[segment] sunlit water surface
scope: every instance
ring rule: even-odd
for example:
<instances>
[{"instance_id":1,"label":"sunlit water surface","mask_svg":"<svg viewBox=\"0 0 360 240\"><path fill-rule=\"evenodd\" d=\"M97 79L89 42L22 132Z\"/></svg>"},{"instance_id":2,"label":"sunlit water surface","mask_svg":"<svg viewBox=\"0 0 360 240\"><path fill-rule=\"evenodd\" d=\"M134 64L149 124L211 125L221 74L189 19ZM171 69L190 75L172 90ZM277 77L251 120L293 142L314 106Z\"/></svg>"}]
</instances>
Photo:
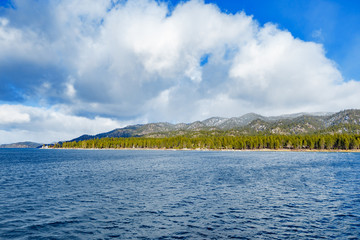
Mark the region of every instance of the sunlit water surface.
<instances>
[{"instance_id":1,"label":"sunlit water surface","mask_svg":"<svg viewBox=\"0 0 360 240\"><path fill-rule=\"evenodd\" d=\"M360 239L360 153L305 153L283 152L212 152L178 151L50 150L30 149L0 149L0 239L7 239L170 239L226 239L230 238L257 239L316 239L321 238L332 239Z\"/></svg>"}]
</instances>

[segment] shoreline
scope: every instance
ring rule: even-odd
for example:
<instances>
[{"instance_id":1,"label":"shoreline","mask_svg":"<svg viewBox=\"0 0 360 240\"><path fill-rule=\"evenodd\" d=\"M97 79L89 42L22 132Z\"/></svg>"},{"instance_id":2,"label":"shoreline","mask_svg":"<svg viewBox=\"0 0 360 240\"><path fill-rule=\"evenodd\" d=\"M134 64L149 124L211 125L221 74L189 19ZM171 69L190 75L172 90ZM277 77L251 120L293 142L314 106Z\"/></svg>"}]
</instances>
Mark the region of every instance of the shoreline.
<instances>
[{"instance_id":1,"label":"shoreline","mask_svg":"<svg viewBox=\"0 0 360 240\"><path fill-rule=\"evenodd\" d=\"M181 149L159 148L39 148L42 149L51 149L78 150L129 150L133 150L137 151L141 150L148 151L193 151L206 152L210 151L229 152L312 152L335 153L360 153L360 149L351 149L347 150L339 149L189 149L185 148Z\"/></svg>"}]
</instances>

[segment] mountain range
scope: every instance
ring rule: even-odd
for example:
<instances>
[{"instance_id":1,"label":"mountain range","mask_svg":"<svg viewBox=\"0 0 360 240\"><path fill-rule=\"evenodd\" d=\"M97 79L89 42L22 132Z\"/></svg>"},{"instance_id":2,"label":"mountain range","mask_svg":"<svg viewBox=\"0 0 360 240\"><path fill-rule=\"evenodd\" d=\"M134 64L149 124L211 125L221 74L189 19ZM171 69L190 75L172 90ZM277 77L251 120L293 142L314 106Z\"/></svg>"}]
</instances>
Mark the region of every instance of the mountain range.
<instances>
[{"instance_id":1,"label":"mountain range","mask_svg":"<svg viewBox=\"0 0 360 240\"><path fill-rule=\"evenodd\" d=\"M42 144L40 143L38 143L26 141L27 142L20 142L8 144L4 144L0 145L0 148L38 148L42 146Z\"/></svg>"},{"instance_id":2,"label":"mountain range","mask_svg":"<svg viewBox=\"0 0 360 240\"><path fill-rule=\"evenodd\" d=\"M197 121L190 123L183 123L173 124L165 122L154 123L133 125L122 128L115 129L111 131L94 135L83 135L70 141L77 141L108 137L112 138L123 137L165 137L192 134L198 135L212 133L221 133L225 135L245 135L268 134L283 134L287 135L294 134L331 133L343 133L360 134L360 110L352 109L342 111L335 113L301 113L286 115L268 117L253 113L249 113L239 117L226 118L218 117L214 117L201 121Z\"/></svg>"}]
</instances>

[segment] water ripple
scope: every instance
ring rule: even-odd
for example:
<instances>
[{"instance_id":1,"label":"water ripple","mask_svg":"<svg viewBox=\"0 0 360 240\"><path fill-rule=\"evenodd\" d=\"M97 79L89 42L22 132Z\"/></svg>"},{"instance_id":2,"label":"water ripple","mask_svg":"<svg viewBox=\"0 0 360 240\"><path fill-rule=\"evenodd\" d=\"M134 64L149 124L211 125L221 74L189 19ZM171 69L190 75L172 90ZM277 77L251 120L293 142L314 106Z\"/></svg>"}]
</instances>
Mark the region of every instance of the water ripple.
<instances>
[{"instance_id":1,"label":"water ripple","mask_svg":"<svg viewBox=\"0 0 360 240\"><path fill-rule=\"evenodd\" d=\"M320 239L360 239L360 158L360 154L313 153L231 152L109 151L40 150L0 150L0 239Z\"/></svg>"}]
</instances>

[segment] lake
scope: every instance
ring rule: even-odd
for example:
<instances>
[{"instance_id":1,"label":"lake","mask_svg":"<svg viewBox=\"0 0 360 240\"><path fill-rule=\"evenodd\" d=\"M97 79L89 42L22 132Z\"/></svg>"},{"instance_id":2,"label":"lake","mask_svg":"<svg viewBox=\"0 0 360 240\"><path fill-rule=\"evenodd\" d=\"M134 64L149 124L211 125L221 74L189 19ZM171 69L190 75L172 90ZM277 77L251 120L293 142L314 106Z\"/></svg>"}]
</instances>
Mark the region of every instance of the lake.
<instances>
[{"instance_id":1,"label":"lake","mask_svg":"<svg viewBox=\"0 0 360 240\"><path fill-rule=\"evenodd\" d=\"M360 239L360 153L251 152L185 151L95 150L0 149L0 239L203 239L228 239L232 238L253 239Z\"/></svg>"}]
</instances>

